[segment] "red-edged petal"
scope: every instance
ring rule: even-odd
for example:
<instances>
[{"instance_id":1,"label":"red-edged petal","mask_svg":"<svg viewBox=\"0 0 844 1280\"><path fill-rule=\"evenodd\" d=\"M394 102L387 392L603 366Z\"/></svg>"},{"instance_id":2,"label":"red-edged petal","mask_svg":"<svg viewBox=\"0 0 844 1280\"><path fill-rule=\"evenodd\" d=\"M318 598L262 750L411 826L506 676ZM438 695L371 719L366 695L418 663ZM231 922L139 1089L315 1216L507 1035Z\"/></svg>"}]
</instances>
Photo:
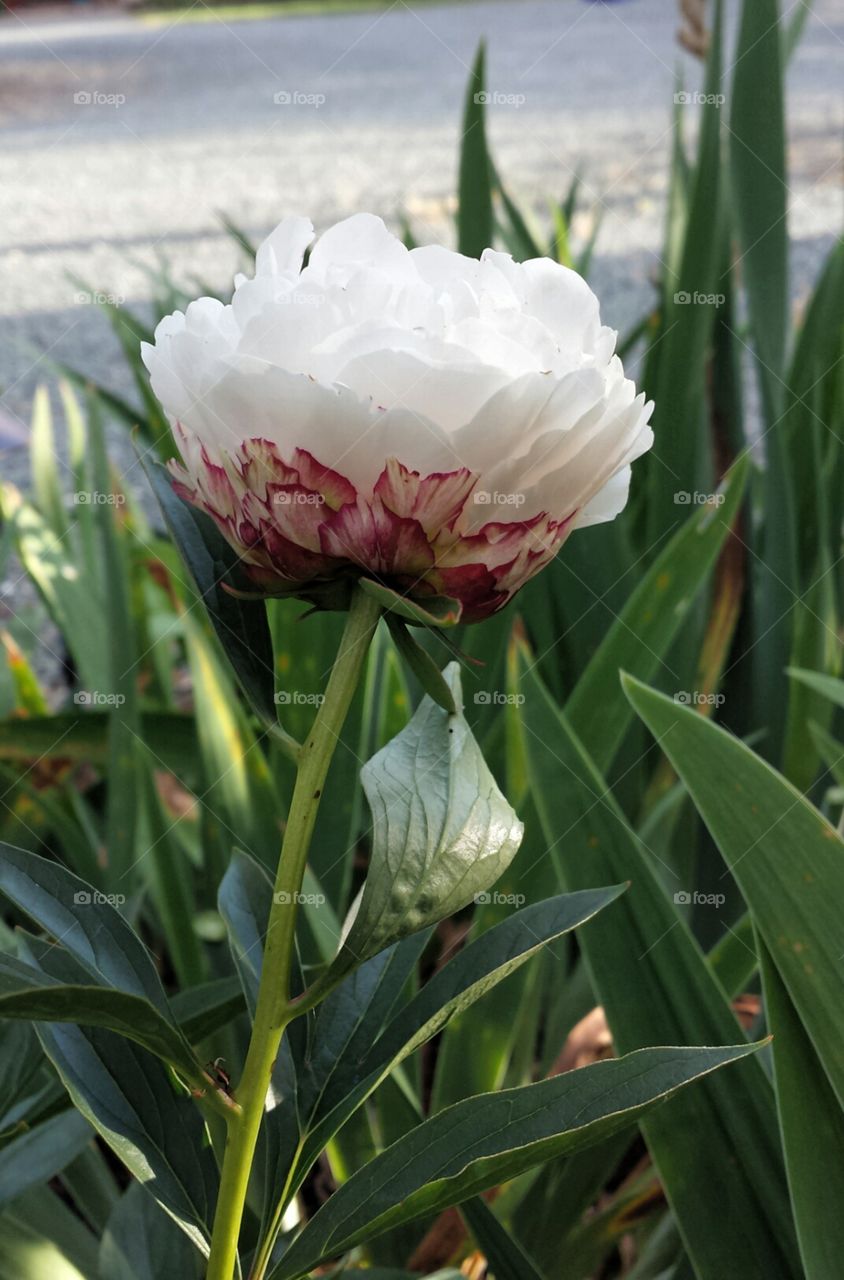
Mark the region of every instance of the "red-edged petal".
<instances>
[{"instance_id":1,"label":"red-edged petal","mask_svg":"<svg viewBox=\"0 0 844 1280\"><path fill-rule=\"evenodd\" d=\"M423 575L434 562L434 553L421 525L415 520L400 517L388 510L376 499L370 504L359 498L355 504L348 504L330 515L321 527L321 545L324 553L348 560L375 574Z\"/></svg>"},{"instance_id":2,"label":"red-edged petal","mask_svg":"<svg viewBox=\"0 0 844 1280\"><path fill-rule=\"evenodd\" d=\"M410 470L395 458L389 458L375 486L375 493L389 510L400 517L417 519L429 537L435 538L442 529L450 529L460 514L477 479L466 467L450 472L440 472L421 477L419 472Z\"/></svg>"}]
</instances>

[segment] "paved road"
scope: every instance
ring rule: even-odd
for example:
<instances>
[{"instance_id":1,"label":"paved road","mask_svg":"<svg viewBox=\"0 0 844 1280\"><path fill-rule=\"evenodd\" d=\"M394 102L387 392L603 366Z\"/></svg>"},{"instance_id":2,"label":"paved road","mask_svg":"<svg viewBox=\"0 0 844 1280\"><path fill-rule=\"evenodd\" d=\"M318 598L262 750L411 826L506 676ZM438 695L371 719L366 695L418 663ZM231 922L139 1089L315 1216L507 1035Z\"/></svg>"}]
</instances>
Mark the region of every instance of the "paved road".
<instances>
[{"instance_id":1,"label":"paved road","mask_svg":"<svg viewBox=\"0 0 844 1280\"><path fill-rule=\"evenodd\" d=\"M46 370L40 352L70 361L119 388L123 375L99 316L79 302L71 274L132 303L142 302L150 288L142 267L166 256L182 275L222 284L230 276L235 256L216 219L222 209L257 235L288 211L308 212L318 224L363 207L391 216L405 209L422 239L447 238L462 94L478 37L489 39L490 131L503 174L542 217L545 196L562 193L574 172L583 175L588 202L605 210L595 271L609 321L622 328L645 301L659 243L675 69L681 65L689 88L700 86L700 66L677 49L673 0L634 0L610 5L573 0L517 0L412 9L399 0L384 12L243 22L147 26L130 17L37 21L26 13L0 22L0 375L0 437L23 431L35 382ZM791 74L792 228L798 289L804 287L841 222L840 157L844 7L840 0L818 0Z\"/></svg>"}]
</instances>

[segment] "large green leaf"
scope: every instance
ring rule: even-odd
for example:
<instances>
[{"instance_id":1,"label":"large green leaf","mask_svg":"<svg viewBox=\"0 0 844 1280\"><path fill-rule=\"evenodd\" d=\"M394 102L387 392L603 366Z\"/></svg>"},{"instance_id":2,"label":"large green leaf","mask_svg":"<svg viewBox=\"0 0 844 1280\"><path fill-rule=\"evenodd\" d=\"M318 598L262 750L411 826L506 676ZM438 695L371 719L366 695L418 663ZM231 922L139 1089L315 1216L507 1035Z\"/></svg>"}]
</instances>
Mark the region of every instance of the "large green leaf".
<instances>
[{"instance_id":1,"label":"large green leaf","mask_svg":"<svg viewBox=\"0 0 844 1280\"><path fill-rule=\"evenodd\" d=\"M496 881L518 851L523 827L497 785L462 713L459 667L452 662L444 675L460 713L451 716L426 695L407 727L362 768L361 779L373 816L373 844L367 879L333 969L338 972L374 954L401 937L439 921L468 904Z\"/></svg>"},{"instance_id":2,"label":"large green leaf","mask_svg":"<svg viewBox=\"0 0 844 1280\"><path fill-rule=\"evenodd\" d=\"M548 847L562 883L571 888L629 876L632 886L610 913L597 919L580 939L598 1001L604 1005L617 1048L623 1053L654 1042L724 1043L736 1038L737 1024L727 998L681 915L670 902L657 870L663 871L678 895L692 890L633 833L603 780L524 656L522 688L531 785ZM754 1060L737 1069L737 1078L718 1077L681 1096L643 1123L643 1130L699 1277L719 1280L732 1269L751 1272L762 1260L767 1275L785 1278L796 1275L796 1243L791 1236L789 1207L770 1084L761 1064ZM688 1133L706 1133L706 1142L688 1142Z\"/></svg>"},{"instance_id":3,"label":"large green leaf","mask_svg":"<svg viewBox=\"0 0 844 1280\"><path fill-rule=\"evenodd\" d=\"M844 844L836 831L802 795L739 740L704 718L629 678L624 685L634 707L655 736L687 787L752 912L756 925L840 1101L844 1106L844 1020L841 1013L839 967L844 948L844 925L840 905L844 900Z\"/></svg>"},{"instance_id":4,"label":"large green leaf","mask_svg":"<svg viewBox=\"0 0 844 1280\"><path fill-rule=\"evenodd\" d=\"M572 727L601 772L609 767L632 718L618 682L618 670L627 670L647 680L663 665L673 641L728 536L741 503L750 462L746 454L732 466L713 503L701 504L670 540L636 584L577 683L566 704L566 715ZM596 705L601 707L600 715L595 714Z\"/></svg>"},{"instance_id":5,"label":"large green leaf","mask_svg":"<svg viewBox=\"0 0 844 1280\"><path fill-rule=\"evenodd\" d=\"M133 1040L186 1074L189 1079L195 1079L201 1069L188 1044L178 1029L145 998L103 986L62 983L45 975L37 968L7 956L0 956L0 1017L45 1022L73 1023L107 1028Z\"/></svg>"},{"instance_id":6,"label":"large green leaf","mask_svg":"<svg viewBox=\"0 0 844 1280\"><path fill-rule=\"evenodd\" d=\"M74 1104L126 1166L170 1214L197 1247L205 1254L216 1193L216 1170L198 1110L186 1095L176 1093L165 1068L133 1043L109 1031L58 1024L41 1024L38 1029L42 1047L58 1072Z\"/></svg>"},{"instance_id":7,"label":"large green leaf","mask_svg":"<svg viewBox=\"0 0 844 1280\"><path fill-rule=\"evenodd\" d=\"M721 1048L671 1048L645 1050L517 1089L467 1099L429 1119L390 1147L341 1187L309 1223L272 1272L270 1280L295 1280L320 1262L394 1226L458 1204L490 1186L509 1179L551 1157L584 1148L635 1122L643 1113L684 1086L755 1051L755 1045Z\"/></svg>"},{"instance_id":8,"label":"large green leaf","mask_svg":"<svg viewBox=\"0 0 844 1280\"><path fill-rule=\"evenodd\" d=\"M74 1111L65 1111L46 1120L23 1133L0 1149L0 1206L4 1206L18 1197L30 1187L46 1183L64 1169L91 1141L93 1131L85 1119Z\"/></svg>"},{"instance_id":9,"label":"large green leaf","mask_svg":"<svg viewBox=\"0 0 844 1280\"><path fill-rule=\"evenodd\" d=\"M777 1102L797 1232L806 1280L826 1280L837 1273L844 1253L844 1221L838 1207L844 1202L844 1113L765 946L759 943L768 1028L774 1036L773 1047Z\"/></svg>"},{"instance_id":10,"label":"large green leaf","mask_svg":"<svg viewBox=\"0 0 844 1280\"><path fill-rule=\"evenodd\" d=\"M168 1022L172 1020L166 996L153 961L144 944L107 896L97 891L56 862L7 845L0 846L0 890L78 960L96 981L148 1001Z\"/></svg>"},{"instance_id":11,"label":"large green leaf","mask_svg":"<svg viewBox=\"0 0 844 1280\"><path fill-rule=\"evenodd\" d=\"M186 1237L162 1211L142 1186L133 1182L118 1202L108 1221L101 1243L99 1274L102 1280L162 1280L165 1276L180 1280L198 1280L202 1259Z\"/></svg>"}]
</instances>

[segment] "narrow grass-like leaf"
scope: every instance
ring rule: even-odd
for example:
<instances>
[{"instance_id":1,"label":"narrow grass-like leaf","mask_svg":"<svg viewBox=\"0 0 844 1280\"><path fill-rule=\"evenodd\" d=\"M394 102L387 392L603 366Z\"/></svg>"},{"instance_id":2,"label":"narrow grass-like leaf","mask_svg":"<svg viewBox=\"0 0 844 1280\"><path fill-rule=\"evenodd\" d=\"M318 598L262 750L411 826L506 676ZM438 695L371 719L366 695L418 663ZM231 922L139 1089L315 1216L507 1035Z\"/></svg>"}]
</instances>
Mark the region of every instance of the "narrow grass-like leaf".
<instances>
[{"instance_id":1,"label":"narrow grass-like leaf","mask_svg":"<svg viewBox=\"0 0 844 1280\"><path fill-rule=\"evenodd\" d=\"M713 503L700 505L677 531L633 589L617 618L613 621L566 703L566 717L600 771L607 771L632 720L618 681L619 670L628 670L647 680L664 664L672 642L728 537L742 500L750 462L746 454L733 465ZM595 715L595 707L600 706L601 715Z\"/></svg>"},{"instance_id":2,"label":"narrow grass-like leaf","mask_svg":"<svg viewBox=\"0 0 844 1280\"><path fill-rule=\"evenodd\" d=\"M806 1280L826 1280L837 1273L844 1250L844 1224L838 1208L844 1200L844 1166L840 1157L844 1147L844 1113L823 1069L785 987L763 943L759 945L768 1027L772 1034L777 1102L796 1226Z\"/></svg>"},{"instance_id":3,"label":"narrow grass-like leaf","mask_svg":"<svg viewBox=\"0 0 844 1280\"><path fill-rule=\"evenodd\" d=\"M493 225L492 184L485 130L485 46L482 41L478 49L467 87L463 117L458 182L458 212L457 217L458 251L466 256L479 258L484 249L492 245Z\"/></svg>"},{"instance_id":4,"label":"narrow grass-like leaf","mask_svg":"<svg viewBox=\"0 0 844 1280\"><path fill-rule=\"evenodd\" d=\"M844 843L836 831L802 795L739 740L702 717L628 677L624 683L629 699L679 773L753 914L754 920L842 1106L844 1102L844 1020L841 1016L839 968L844 948L844 924L839 906L844 899Z\"/></svg>"}]
</instances>

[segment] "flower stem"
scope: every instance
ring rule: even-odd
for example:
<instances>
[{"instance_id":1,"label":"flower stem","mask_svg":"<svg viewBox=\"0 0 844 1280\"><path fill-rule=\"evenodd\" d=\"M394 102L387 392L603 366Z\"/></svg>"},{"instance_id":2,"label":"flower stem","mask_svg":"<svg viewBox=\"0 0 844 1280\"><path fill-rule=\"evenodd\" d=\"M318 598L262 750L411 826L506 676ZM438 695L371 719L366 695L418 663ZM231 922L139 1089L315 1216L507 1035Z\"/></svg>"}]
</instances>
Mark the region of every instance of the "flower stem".
<instances>
[{"instance_id":1,"label":"flower stem","mask_svg":"<svg viewBox=\"0 0 844 1280\"><path fill-rule=\"evenodd\" d=\"M317 717L299 755L298 771L284 836L269 919L255 1019L243 1074L235 1093L239 1109L230 1116L206 1280L233 1280L237 1263L237 1247L250 1173L271 1075L285 1027L299 1012L290 1000L290 982L298 898L306 866L308 852L323 786L344 719L355 691L379 617L380 607L359 589L353 598L340 647Z\"/></svg>"}]
</instances>

